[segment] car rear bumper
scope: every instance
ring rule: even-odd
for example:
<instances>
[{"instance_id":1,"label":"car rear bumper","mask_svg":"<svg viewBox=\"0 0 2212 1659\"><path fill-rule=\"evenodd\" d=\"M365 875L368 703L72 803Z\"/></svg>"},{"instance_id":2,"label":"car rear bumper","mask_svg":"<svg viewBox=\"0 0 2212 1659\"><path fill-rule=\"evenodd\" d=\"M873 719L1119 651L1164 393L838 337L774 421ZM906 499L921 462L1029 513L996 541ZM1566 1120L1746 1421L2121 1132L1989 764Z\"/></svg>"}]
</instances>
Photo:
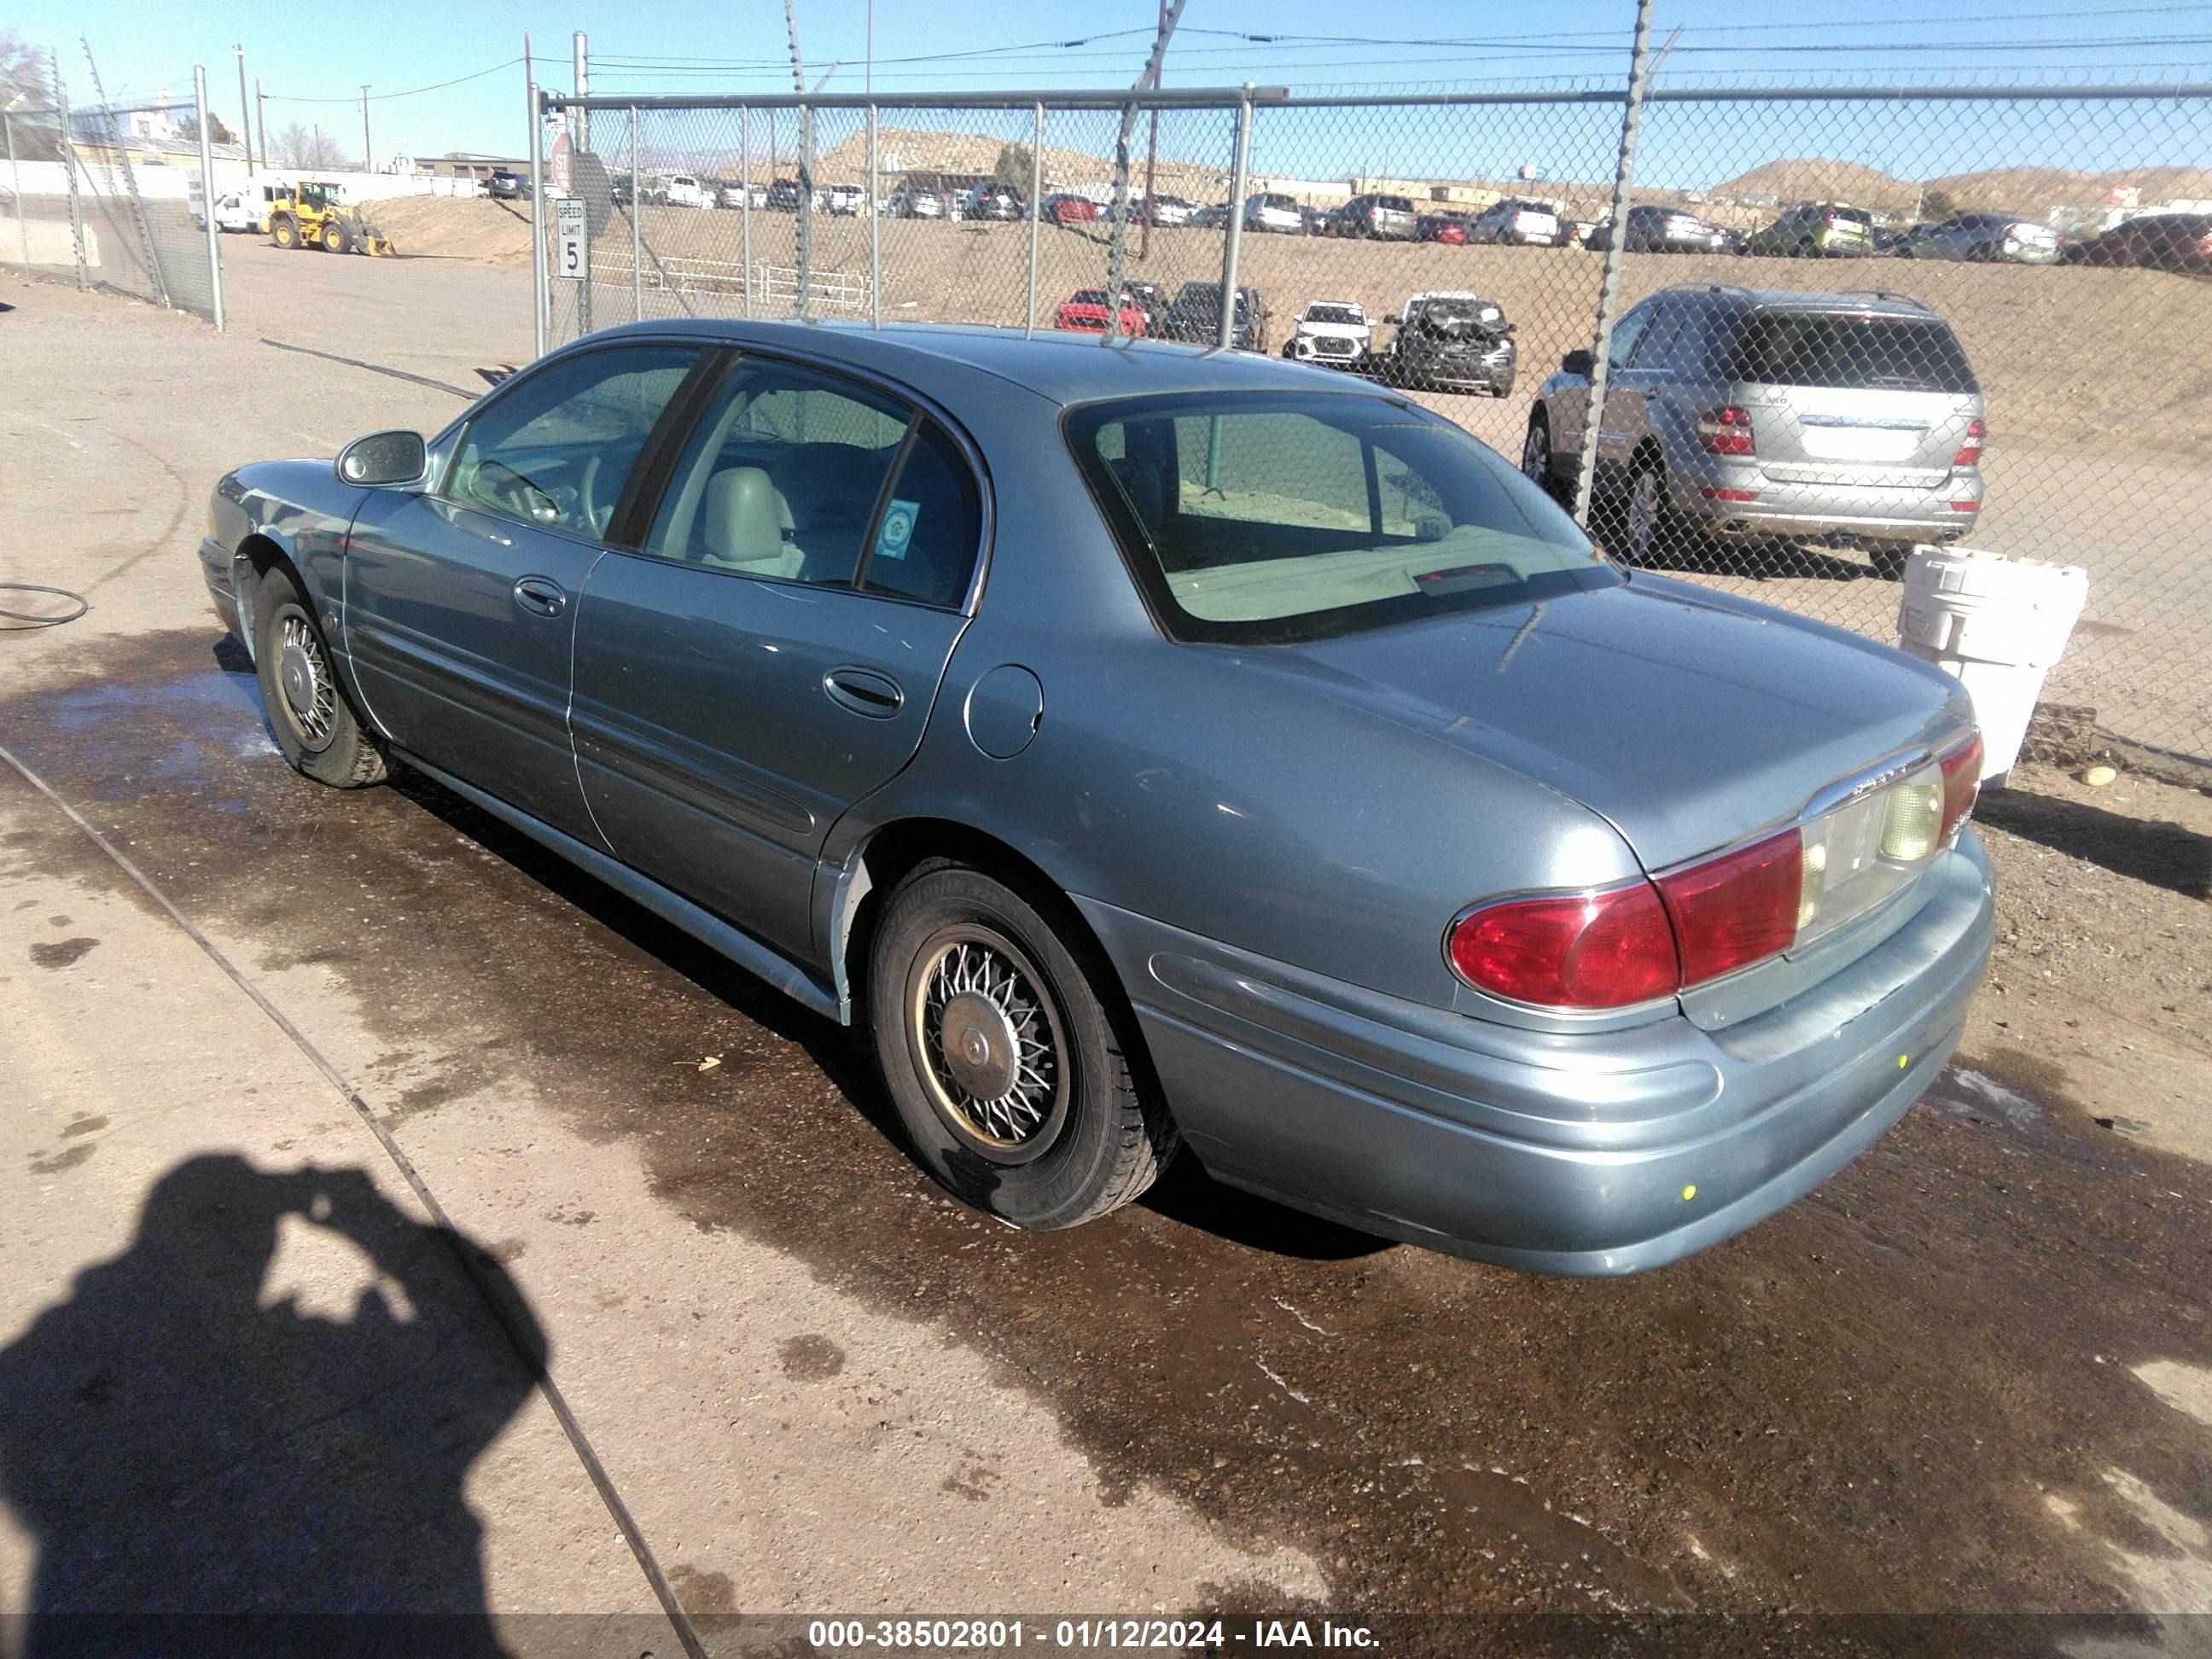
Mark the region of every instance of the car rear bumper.
<instances>
[{"instance_id":1,"label":"car rear bumper","mask_svg":"<svg viewBox=\"0 0 2212 1659\"><path fill-rule=\"evenodd\" d=\"M1781 536L1804 538L1847 534L1870 539L1951 540L1976 526L1985 490L1978 471L1959 471L1939 483L1901 487L1836 481L1808 482L1771 479L1757 464L1735 465L1717 461L1669 476L1671 505L1676 514L1723 540L1747 540ZM1952 505L1956 501L1975 502L1974 509L1961 512ZM1753 500L1730 499L1747 493Z\"/></svg>"},{"instance_id":2,"label":"car rear bumper","mask_svg":"<svg viewBox=\"0 0 2212 1659\"><path fill-rule=\"evenodd\" d=\"M1595 1277L1644 1272L1713 1245L1782 1209L1865 1151L1931 1084L1955 1044L1991 945L1992 891L1988 866L1971 830L1929 875L1919 908L1857 960L1778 1008L1711 1032L1678 1015L1620 1031L1560 1036L1379 996L1085 900L1081 907L1121 972L1179 1127L1211 1172L1222 1180L1391 1237L1534 1271Z\"/></svg>"}]
</instances>

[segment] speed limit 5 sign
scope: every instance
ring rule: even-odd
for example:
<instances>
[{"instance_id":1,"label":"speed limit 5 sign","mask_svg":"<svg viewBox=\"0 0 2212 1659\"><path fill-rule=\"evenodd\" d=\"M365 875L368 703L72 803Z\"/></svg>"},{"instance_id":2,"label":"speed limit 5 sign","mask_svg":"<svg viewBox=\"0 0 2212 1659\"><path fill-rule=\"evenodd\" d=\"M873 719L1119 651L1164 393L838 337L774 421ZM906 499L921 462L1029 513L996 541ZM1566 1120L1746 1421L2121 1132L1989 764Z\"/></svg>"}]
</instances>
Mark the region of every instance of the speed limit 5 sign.
<instances>
[{"instance_id":1,"label":"speed limit 5 sign","mask_svg":"<svg viewBox=\"0 0 2212 1659\"><path fill-rule=\"evenodd\" d=\"M579 198L563 198L555 200L556 255L555 273L557 276L581 281L587 270L586 204Z\"/></svg>"}]
</instances>

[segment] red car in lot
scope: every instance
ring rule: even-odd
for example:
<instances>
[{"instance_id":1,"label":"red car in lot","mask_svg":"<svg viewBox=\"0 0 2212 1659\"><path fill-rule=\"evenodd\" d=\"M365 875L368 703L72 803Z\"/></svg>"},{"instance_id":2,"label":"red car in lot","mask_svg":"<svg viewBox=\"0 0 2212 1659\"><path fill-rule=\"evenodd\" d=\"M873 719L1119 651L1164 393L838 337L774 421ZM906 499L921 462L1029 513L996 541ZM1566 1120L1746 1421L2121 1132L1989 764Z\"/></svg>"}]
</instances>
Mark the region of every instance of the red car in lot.
<instances>
[{"instance_id":1,"label":"red car in lot","mask_svg":"<svg viewBox=\"0 0 2212 1659\"><path fill-rule=\"evenodd\" d=\"M1463 216L1449 214L1420 216L1416 223L1416 240L1458 246L1464 246L1468 239L1468 222Z\"/></svg>"},{"instance_id":2,"label":"red car in lot","mask_svg":"<svg viewBox=\"0 0 2212 1659\"><path fill-rule=\"evenodd\" d=\"M1066 194L1057 194L1047 198L1040 210L1048 222L1064 226L1079 222L1097 222L1101 216L1097 204L1087 198Z\"/></svg>"},{"instance_id":3,"label":"red car in lot","mask_svg":"<svg viewBox=\"0 0 2212 1659\"><path fill-rule=\"evenodd\" d=\"M1087 289L1076 291L1055 309L1054 326L1060 331L1103 332L1107 326L1108 308L1104 289ZM1148 315L1131 295L1124 293L1120 313L1118 332L1127 337L1141 337L1148 331Z\"/></svg>"}]
</instances>

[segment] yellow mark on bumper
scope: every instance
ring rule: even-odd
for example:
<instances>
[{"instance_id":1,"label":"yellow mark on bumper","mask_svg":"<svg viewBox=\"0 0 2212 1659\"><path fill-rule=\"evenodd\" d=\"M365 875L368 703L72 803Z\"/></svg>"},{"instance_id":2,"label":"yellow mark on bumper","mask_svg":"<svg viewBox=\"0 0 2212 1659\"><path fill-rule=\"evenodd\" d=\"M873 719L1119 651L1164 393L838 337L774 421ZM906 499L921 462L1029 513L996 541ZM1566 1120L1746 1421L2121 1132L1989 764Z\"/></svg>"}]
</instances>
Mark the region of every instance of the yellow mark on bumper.
<instances>
[{"instance_id":1,"label":"yellow mark on bumper","mask_svg":"<svg viewBox=\"0 0 2212 1659\"><path fill-rule=\"evenodd\" d=\"M1684 1201L1689 1201L1694 1200L1698 1190L1697 1186L1692 1183L1685 1186L1681 1195Z\"/></svg>"}]
</instances>

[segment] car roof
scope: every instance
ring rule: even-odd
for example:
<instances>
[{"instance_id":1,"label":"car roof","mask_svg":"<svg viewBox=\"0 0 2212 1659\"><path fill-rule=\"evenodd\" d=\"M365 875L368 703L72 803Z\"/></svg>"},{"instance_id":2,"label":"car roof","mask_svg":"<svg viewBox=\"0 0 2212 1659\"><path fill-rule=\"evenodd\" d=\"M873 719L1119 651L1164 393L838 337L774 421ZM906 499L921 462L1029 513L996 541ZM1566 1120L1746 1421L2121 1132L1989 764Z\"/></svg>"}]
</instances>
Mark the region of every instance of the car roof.
<instances>
[{"instance_id":1,"label":"car roof","mask_svg":"<svg viewBox=\"0 0 2212 1659\"><path fill-rule=\"evenodd\" d=\"M1314 390L1316 370L1281 358L1150 340L1102 344L1100 335L975 325L895 323L876 330L863 323L812 323L702 318L627 324L586 337L593 343L634 335L684 337L799 351L882 374L926 394L944 395L963 371L988 374L1063 406L1103 398L1203 391Z\"/></svg>"},{"instance_id":2,"label":"car roof","mask_svg":"<svg viewBox=\"0 0 2212 1659\"><path fill-rule=\"evenodd\" d=\"M1776 311L1850 312L1925 319L1936 313L1923 302L1909 296L1872 290L1805 291L1756 289L1736 285L1678 285L1660 290L1650 297L1677 296L1718 297L1742 307Z\"/></svg>"}]
</instances>

